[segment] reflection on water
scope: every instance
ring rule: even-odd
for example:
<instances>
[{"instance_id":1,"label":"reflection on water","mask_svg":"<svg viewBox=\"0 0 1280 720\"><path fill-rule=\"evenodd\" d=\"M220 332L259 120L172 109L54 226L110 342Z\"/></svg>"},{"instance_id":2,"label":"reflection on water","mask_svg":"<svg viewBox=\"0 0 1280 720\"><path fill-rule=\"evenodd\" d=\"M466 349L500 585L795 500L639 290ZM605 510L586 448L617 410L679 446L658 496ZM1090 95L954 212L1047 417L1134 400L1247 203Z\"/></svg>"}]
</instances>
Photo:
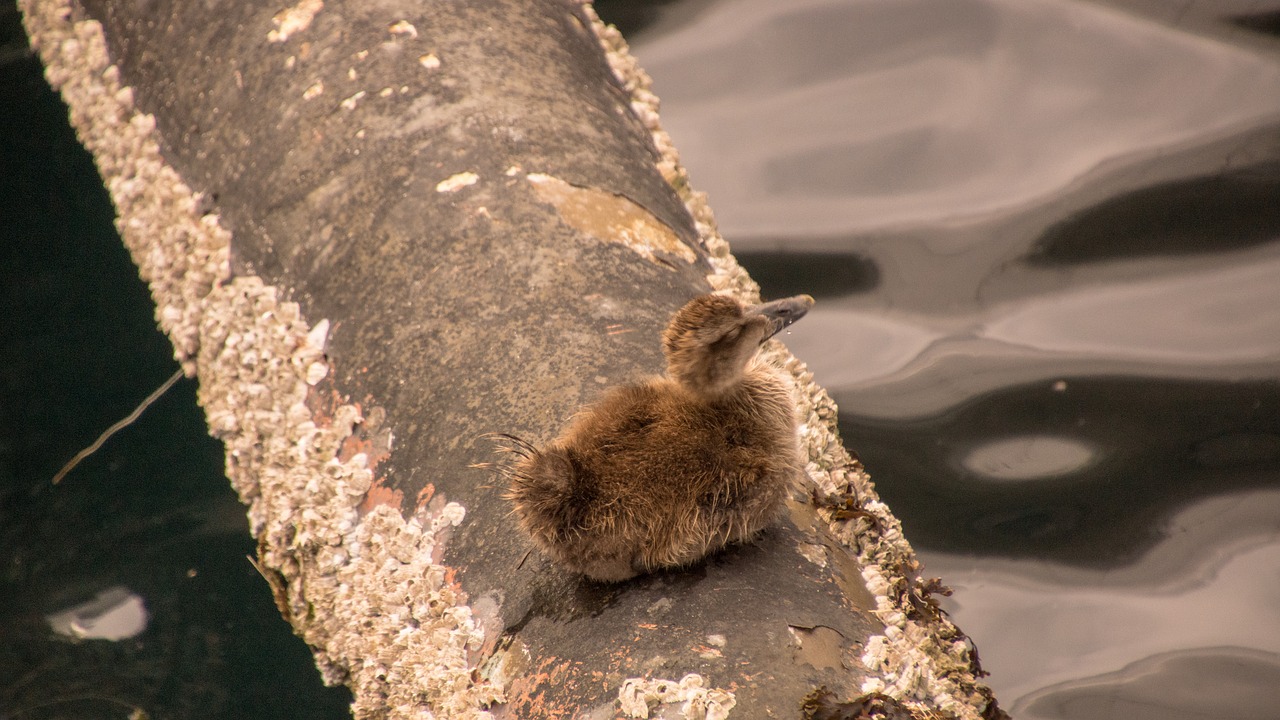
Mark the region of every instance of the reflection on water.
<instances>
[{"instance_id":1,"label":"reflection on water","mask_svg":"<svg viewBox=\"0 0 1280 720\"><path fill-rule=\"evenodd\" d=\"M963 622L965 631L979 639L984 665L1014 706L1015 717L1076 718L1273 718L1280 685L1280 623L1275 622L1280 593L1274 570L1280 566L1280 491L1270 489L1215 496L1195 504L1163 522L1164 539L1131 564L1111 570L1089 570L1034 561L982 559L930 552L923 555L930 572L942 572L956 591L950 611Z\"/></svg>"},{"instance_id":2,"label":"reflection on water","mask_svg":"<svg viewBox=\"0 0 1280 720\"><path fill-rule=\"evenodd\" d=\"M1130 720L1165 720L1169 718L1188 717L1240 720L1270 720L1276 716L1274 688L1280 685L1280 664L1274 654L1238 648L1207 648L1196 651L1179 651L1145 657L1120 671L1034 693L1026 705L1025 717L1049 717L1067 720L1091 720L1108 717L1124 717Z\"/></svg>"},{"instance_id":3,"label":"reflection on water","mask_svg":"<svg viewBox=\"0 0 1280 720\"><path fill-rule=\"evenodd\" d=\"M117 641L138 636L146 627L147 615L143 598L121 586L113 586L97 593L93 599L47 616L47 620L53 631L61 635L79 640L94 639Z\"/></svg>"},{"instance_id":4,"label":"reflection on water","mask_svg":"<svg viewBox=\"0 0 1280 720\"><path fill-rule=\"evenodd\" d=\"M1132 377L1069 376L993 387L956 404L929 411L925 416L868 416L844 401L840 429L872 470L882 495L902 518L913 542L923 548L987 555L1048 560L1079 566L1117 568L1136 560L1164 535L1163 520L1186 503L1215 495L1275 483L1280 465L1280 382L1204 382ZM944 364L921 379L928 387L947 382L949 372L966 372Z\"/></svg>"},{"instance_id":5,"label":"reflection on water","mask_svg":"<svg viewBox=\"0 0 1280 720\"><path fill-rule=\"evenodd\" d=\"M1272 59L1090 3L1055 0L951 0L943 9L931 1L721 0L684 27L658 36L638 36L634 43L665 104L664 122L701 184L714 189L723 227L733 237L779 233L789 236L929 224L1002 212L1054 195L1106 162L1152 156L1233 133L1277 112L1280 68Z\"/></svg>"},{"instance_id":6,"label":"reflection on water","mask_svg":"<svg viewBox=\"0 0 1280 720\"><path fill-rule=\"evenodd\" d=\"M808 294L819 300L824 300L869 291L879 284L879 272L876 264L855 254L832 252L800 252L780 248L776 250L757 250L736 253L737 260L753 268L753 276L760 284L770 287L776 297L788 297L801 294ZM812 271L813 267L821 267L825 270L820 277L815 277ZM794 292L787 292L786 288L794 288Z\"/></svg>"},{"instance_id":7,"label":"reflection on water","mask_svg":"<svg viewBox=\"0 0 1280 720\"><path fill-rule=\"evenodd\" d=\"M655 79L665 123L740 258L773 296L817 289L822 301L787 342L839 400L843 435L859 453L927 563L958 589L949 609L978 645L1002 703L1021 719L1273 718L1280 698L1280 390L1280 25L1280 2L1163 3L1068 0L796 0L690 0L663 6L653 29L632 34L633 49Z\"/></svg>"},{"instance_id":8,"label":"reflection on water","mask_svg":"<svg viewBox=\"0 0 1280 720\"><path fill-rule=\"evenodd\" d=\"M1102 202L1047 229L1028 259L1051 266L1119 258L1195 253L1214 253L1271 242L1280 235L1280 162L1271 161L1136 190ZM1206 233L1204 228L1214 228L1215 232Z\"/></svg>"},{"instance_id":9,"label":"reflection on water","mask_svg":"<svg viewBox=\"0 0 1280 720\"><path fill-rule=\"evenodd\" d=\"M976 476L990 480L1023 481L1066 475L1092 464L1099 454L1097 446L1075 439L1047 435L1030 435L999 439L995 439L975 447L960 460L961 465Z\"/></svg>"}]
</instances>

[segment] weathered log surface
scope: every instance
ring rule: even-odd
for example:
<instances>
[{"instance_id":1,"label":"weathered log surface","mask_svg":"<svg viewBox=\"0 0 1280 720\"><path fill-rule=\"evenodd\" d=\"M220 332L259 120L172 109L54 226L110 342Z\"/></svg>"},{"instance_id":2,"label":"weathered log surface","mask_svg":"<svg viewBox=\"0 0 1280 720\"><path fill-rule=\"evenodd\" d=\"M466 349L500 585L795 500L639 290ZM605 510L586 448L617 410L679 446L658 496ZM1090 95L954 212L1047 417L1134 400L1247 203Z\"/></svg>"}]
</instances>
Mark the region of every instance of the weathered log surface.
<instances>
[{"instance_id":1,"label":"weathered log surface","mask_svg":"<svg viewBox=\"0 0 1280 720\"><path fill-rule=\"evenodd\" d=\"M590 9L566 0L464 0L436 3L303 1L288 9L266 3L34 3L26 2L27 25L116 199L123 234L157 300L159 318L188 370L199 377L212 432L228 446L228 475L245 500L281 610L313 648L328 680L352 685L358 716L405 716L427 709L447 716L586 717L638 716L652 679L701 676L662 696L694 699L689 717L797 717L802 698L821 685L848 699L874 688L969 716L987 702L953 627L910 606L917 593L909 548L834 434L834 407L794 360L775 347L774 358L796 373L812 480L827 507L797 499L787 521L748 546L734 548L696 567L610 586L586 582L549 565L514 528L499 482L476 464L493 458L485 433L510 432L539 443L551 437L573 411L609 386L662 370L657 334L674 308L712 287L752 292L688 189L646 110L646 89L604 52Z\"/></svg>"}]
</instances>

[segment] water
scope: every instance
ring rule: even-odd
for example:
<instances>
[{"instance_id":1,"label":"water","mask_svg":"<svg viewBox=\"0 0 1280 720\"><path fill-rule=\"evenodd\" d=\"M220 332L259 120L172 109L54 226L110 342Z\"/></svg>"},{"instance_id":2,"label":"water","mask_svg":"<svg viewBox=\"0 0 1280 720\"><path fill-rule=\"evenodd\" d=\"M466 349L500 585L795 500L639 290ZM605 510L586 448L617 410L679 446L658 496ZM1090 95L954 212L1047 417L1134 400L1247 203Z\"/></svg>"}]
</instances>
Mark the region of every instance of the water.
<instances>
[{"instance_id":1,"label":"water","mask_svg":"<svg viewBox=\"0 0 1280 720\"><path fill-rule=\"evenodd\" d=\"M127 412L176 369L168 340L155 329L151 299L112 225L113 210L91 162L66 123L66 108L44 82L38 61L26 54L14 6L0 10L0 318L0 684L0 717L16 720L52 718L347 718L350 695L344 688L324 688L306 645L281 620L268 588L245 557L255 552L243 508L225 479L221 444L208 437L191 380L182 382L55 487L50 481L64 462Z\"/></svg>"},{"instance_id":2,"label":"water","mask_svg":"<svg viewBox=\"0 0 1280 720\"><path fill-rule=\"evenodd\" d=\"M1280 703L1280 44L1280 3L1100 3L1055 0L795 0L691 0L654 7L631 26L631 44L663 101L663 118L698 188L708 191L722 230L769 297L809 292L819 303L786 341L840 402L842 434L863 460L926 563L957 590L947 609L976 643L1002 705L1023 720L1273 718Z\"/></svg>"}]
</instances>

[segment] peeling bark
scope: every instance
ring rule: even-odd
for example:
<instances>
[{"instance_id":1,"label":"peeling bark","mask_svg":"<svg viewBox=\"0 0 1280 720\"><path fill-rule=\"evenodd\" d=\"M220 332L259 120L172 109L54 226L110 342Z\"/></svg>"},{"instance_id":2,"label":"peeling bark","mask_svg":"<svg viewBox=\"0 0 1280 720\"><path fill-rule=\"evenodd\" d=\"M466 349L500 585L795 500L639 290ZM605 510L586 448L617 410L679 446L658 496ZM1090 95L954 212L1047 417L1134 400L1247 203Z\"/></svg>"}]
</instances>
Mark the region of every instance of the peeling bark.
<instances>
[{"instance_id":1,"label":"peeling bark","mask_svg":"<svg viewBox=\"0 0 1280 720\"><path fill-rule=\"evenodd\" d=\"M658 335L669 314L697 293L718 289L753 300L758 291L736 264L657 123L656 100L616 34L601 27L589 7L565 0L460 0L436 3L302 1L288 8L256 3L24 1L26 26L117 204L119 228L157 302L157 318L188 373L198 377L211 432L226 444L228 476L247 504L263 570L287 619L313 648L326 681L350 685L359 717L644 717L664 702L687 717L793 717L820 686L841 702L872 691L961 718L997 713L962 635L932 608L901 530L835 434L835 406L800 363L775 342L767 355L794 376L813 497L793 500L788 519L751 545L732 548L695 567L610 586L587 582L551 566L515 529L494 478L473 466L492 458L485 432L512 432L539 443L550 438L573 411L611 385L661 371Z\"/></svg>"}]
</instances>

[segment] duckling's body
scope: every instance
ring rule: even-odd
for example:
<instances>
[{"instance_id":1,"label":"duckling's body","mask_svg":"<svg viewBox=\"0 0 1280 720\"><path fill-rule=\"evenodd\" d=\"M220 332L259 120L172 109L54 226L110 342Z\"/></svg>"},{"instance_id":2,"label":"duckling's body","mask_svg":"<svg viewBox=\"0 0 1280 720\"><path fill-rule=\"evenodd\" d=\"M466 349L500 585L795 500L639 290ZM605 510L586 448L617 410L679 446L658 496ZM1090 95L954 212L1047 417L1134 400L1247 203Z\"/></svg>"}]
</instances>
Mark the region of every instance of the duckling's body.
<instances>
[{"instance_id":1,"label":"duckling's body","mask_svg":"<svg viewBox=\"0 0 1280 720\"><path fill-rule=\"evenodd\" d=\"M516 449L523 456L511 470L510 493L521 525L550 557L571 569L600 580L624 580L647 570L689 564L730 542L747 540L776 518L788 491L803 470L797 447L795 415L787 382L753 358L763 341L804 314L814 302L807 295L749 308L726 296L706 295L693 299L675 314L663 337L668 364L667 376L610 390L596 404L574 418L558 439L540 450L527 445Z\"/></svg>"}]
</instances>

